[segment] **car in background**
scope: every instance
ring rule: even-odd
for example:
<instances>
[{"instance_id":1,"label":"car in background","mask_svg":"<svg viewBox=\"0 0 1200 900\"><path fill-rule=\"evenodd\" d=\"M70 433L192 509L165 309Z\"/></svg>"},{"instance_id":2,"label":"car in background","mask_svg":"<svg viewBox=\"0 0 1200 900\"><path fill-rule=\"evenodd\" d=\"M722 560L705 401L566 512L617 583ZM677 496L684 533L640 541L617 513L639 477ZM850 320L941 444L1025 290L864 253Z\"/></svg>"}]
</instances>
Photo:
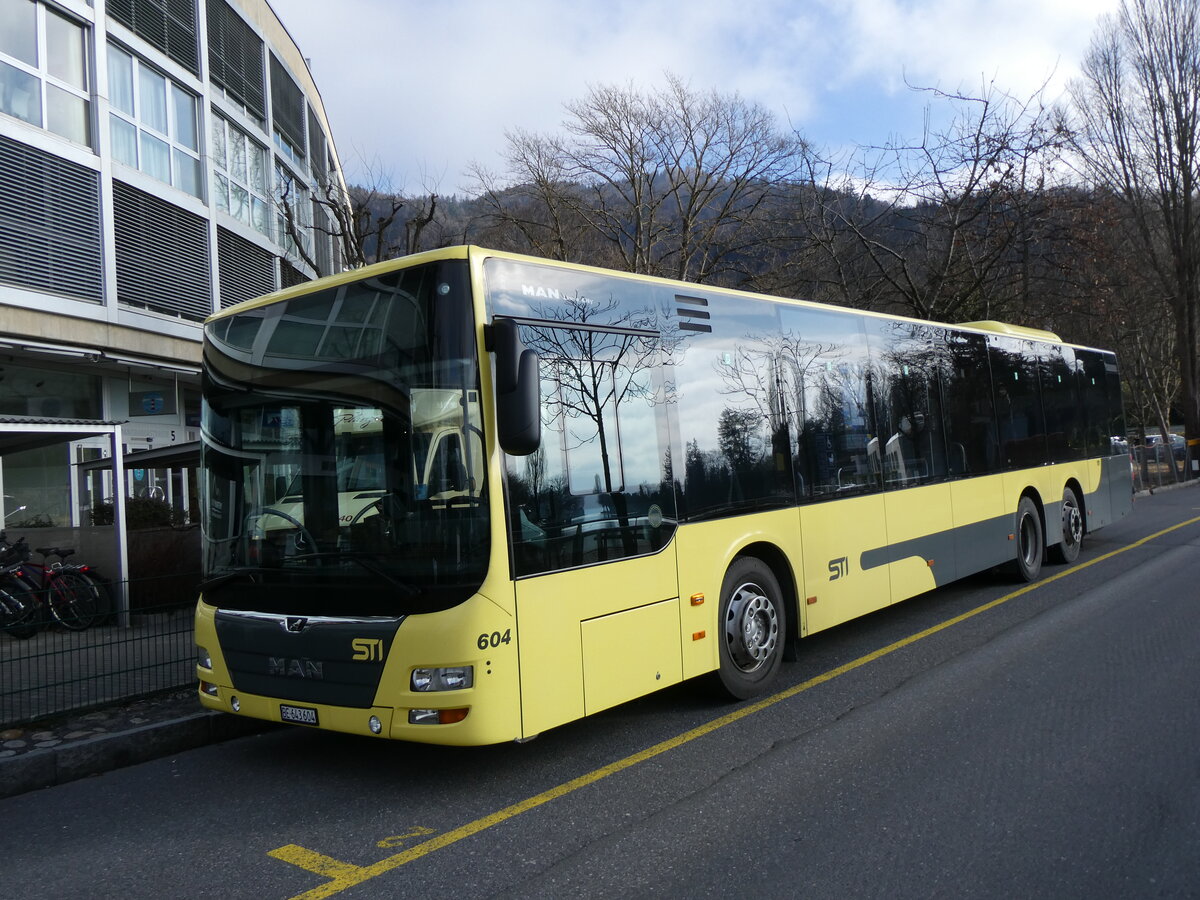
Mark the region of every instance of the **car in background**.
<instances>
[{"instance_id":1,"label":"car in background","mask_svg":"<svg viewBox=\"0 0 1200 900\"><path fill-rule=\"evenodd\" d=\"M1168 435L1170 451L1166 450L1168 445L1163 439L1162 434L1147 434L1146 445L1134 448L1135 455L1139 462L1146 461L1165 462L1168 458L1168 451L1176 460L1183 460L1186 455L1186 441L1183 436L1173 433Z\"/></svg>"}]
</instances>

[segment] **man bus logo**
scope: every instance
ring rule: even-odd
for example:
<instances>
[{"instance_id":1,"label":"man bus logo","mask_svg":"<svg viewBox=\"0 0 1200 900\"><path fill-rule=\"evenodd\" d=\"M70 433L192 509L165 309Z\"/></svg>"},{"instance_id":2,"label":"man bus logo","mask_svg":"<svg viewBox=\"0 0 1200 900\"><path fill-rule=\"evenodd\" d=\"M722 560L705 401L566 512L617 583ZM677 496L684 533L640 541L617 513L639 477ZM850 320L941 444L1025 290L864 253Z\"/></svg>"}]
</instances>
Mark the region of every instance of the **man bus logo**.
<instances>
[{"instance_id":1,"label":"man bus logo","mask_svg":"<svg viewBox=\"0 0 1200 900\"><path fill-rule=\"evenodd\" d=\"M829 580L834 581L844 576L848 575L848 557L841 557L831 560L828 564L828 569L831 574Z\"/></svg>"},{"instance_id":2,"label":"man bus logo","mask_svg":"<svg viewBox=\"0 0 1200 900\"><path fill-rule=\"evenodd\" d=\"M304 658L294 658L268 657L267 674L271 676L323 680L323 661Z\"/></svg>"},{"instance_id":3,"label":"man bus logo","mask_svg":"<svg viewBox=\"0 0 1200 900\"><path fill-rule=\"evenodd\" d=\"M354 652L352 658L354 661L382 661L382 645L383 643L381 639L369 639L357 638L352 640L351 644Z\"/></svg>"}]
</instances>

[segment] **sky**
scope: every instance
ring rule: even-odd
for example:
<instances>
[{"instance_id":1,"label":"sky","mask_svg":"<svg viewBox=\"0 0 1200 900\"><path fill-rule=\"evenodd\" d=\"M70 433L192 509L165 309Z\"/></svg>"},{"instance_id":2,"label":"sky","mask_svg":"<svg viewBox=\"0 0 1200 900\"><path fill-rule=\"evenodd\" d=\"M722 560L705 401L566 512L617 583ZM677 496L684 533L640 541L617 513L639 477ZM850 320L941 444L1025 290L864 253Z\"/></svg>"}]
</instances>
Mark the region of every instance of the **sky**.
<instances>
[{"instance_id":1,"label":"sky","mask_svg":"<svg viewBox=\"0 0 1200 900\"><path fill-rule=\"evenodd\" d=\"M554 133L565 118L564 103L584 97L591 85L629 85L648 91L663 87L667 71L700 91L735 92L775 114L780 130L795 131L831 156L857 146L920 137L928 108L936 116L944 107L910 86L979 95L989 84L1023 101L1044 85L1047 100L1060 98L1086 52L1100 15L1116 10L1119 0L687 0L338 0L268 0L306 57L319 88L348 180L402 192L471 193L466 169L474 163L501 173L506 129Z\"/></svg>"}]
</instances>

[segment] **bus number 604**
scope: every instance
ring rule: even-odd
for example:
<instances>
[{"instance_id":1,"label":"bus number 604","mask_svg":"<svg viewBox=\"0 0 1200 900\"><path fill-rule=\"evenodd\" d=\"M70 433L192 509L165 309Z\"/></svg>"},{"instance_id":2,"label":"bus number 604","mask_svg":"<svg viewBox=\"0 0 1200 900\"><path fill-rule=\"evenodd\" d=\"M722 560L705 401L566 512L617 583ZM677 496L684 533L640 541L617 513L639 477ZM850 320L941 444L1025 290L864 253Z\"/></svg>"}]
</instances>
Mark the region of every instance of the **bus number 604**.
<instances>
[{"instance_id":1,"label":"bus number 604","mask_svg":"<svg viewBox=\"0 0 1200 900\"><path fill-rule=\"evenodd\" d=\"M479 635L477 639L477 645L480 650L485 650L491 648L496 648L503 644L511 644L511 629L507 629L502 633L495 631L489 634L485 633Z\"/></svg>"}]
</instances>

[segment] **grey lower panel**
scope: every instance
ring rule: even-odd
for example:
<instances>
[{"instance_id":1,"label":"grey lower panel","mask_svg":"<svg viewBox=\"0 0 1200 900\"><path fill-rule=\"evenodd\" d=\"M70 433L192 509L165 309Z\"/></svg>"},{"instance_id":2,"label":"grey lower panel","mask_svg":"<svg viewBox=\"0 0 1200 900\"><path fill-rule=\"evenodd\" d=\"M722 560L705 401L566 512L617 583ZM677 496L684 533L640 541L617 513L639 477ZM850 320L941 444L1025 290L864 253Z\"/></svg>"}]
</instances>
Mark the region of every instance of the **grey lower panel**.
<instances>
[{"instance_id":1,"label":"grey lower panel","mask_svg":"<svg viewBox=\"0 0 1200 900\"><path fill-rule=\"evenodd\" d=\"M1013 516L1006 515L908 540L863 552L860 558L860 566L865 570L887 565L910 557L935 561L932 571L938 586L1005 562L1013 556L1007 537L1012 532Z\"/></svg>"},{"instance_id":2,"label":"grey lower panel","mask_svg":"<svg viewBox=\"0 0 1200 900\"><path fill-rule=\"evenodd\" d=\"M937 561L932 567L935 583L939 586L1015 559L1015 548L1009 537L1015 530L1014 514L1005 515L863 552L859 561L864 570L887 565L910 557ZM1103 459L1100 482L1096 491L1083 497L1088 531L1093 531L1122 517L1132 509L1132 473L1126 456ZM1061 497L1043 500L1046 546L1056 546L1061 541Z\"/></svg>"}]
</instances>

